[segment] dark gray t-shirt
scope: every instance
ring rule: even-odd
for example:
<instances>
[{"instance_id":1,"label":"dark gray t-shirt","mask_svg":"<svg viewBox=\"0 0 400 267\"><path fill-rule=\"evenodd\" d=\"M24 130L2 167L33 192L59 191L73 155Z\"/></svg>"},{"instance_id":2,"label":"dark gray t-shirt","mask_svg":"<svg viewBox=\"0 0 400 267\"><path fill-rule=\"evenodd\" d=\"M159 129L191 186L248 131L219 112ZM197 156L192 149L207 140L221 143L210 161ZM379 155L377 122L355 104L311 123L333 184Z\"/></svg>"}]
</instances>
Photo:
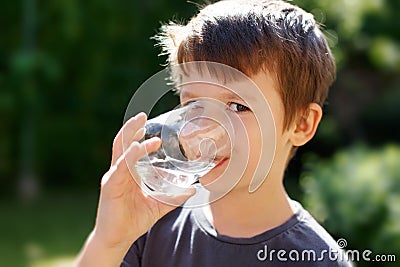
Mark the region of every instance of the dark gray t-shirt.
<instances>
[{"instance_id":1,"label":"dark gray t-shirt","mask_svg":"<svg viewBox=\"0 0 400 267\"><path fill-rule=\"evenodd\" d=\"M206 218L201 208L178 208L168 214L161 219L144 235L133 244L125 257L121 266L125 267L142 266L161 267L218 266L240 267L247 266L351 266L351 264L340 260L344 257L339 253L340 249L333 238L328 234L300 204L296 202L297 211L286 223L251 238L234 238L218 234L212 225Z\"/></svg>"}]
</instances>

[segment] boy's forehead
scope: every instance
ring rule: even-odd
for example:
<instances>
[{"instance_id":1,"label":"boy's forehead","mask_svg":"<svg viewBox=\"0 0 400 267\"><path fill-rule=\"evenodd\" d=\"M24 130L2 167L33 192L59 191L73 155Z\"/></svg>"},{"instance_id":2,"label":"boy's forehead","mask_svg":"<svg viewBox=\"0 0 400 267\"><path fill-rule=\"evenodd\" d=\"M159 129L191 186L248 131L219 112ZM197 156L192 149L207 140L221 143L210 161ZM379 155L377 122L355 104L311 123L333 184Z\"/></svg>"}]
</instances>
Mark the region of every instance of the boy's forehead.
<instances>
[{"instance_id":1,"label":"boy's forehead","mask_svg":"<svg viewBox=\"0 0 400 267\"><path fill-rule=\"evenodd\" d=\"M256 100L258 96L263 95L262 91L252 79L243 73L229 68L225 70L219 68L218 72L202 71L195 70L191 67L190 71L181 72L179 75L179 81L177 86L181 93L181 96L197 96L208 93L215 94L221 97L232 98L239 98L251 100Z\"/></svg>"},{"instance_id":2,"label":"boy's forehead","mask_svg":"<svg viewBox=\"0 0 400 267\"><path fill-rule=\"evenodd\" d=\"M250 101L255 101L260 91L254 83L250 80L231 81L227 83L222 83L218 81L203 80L195 79L197 80L191 79L183 82L180 87L180 93L181 97L186 98L192 98L206 96L214 96L223 99L238 99Z\"/></svg>"}]
</instances>

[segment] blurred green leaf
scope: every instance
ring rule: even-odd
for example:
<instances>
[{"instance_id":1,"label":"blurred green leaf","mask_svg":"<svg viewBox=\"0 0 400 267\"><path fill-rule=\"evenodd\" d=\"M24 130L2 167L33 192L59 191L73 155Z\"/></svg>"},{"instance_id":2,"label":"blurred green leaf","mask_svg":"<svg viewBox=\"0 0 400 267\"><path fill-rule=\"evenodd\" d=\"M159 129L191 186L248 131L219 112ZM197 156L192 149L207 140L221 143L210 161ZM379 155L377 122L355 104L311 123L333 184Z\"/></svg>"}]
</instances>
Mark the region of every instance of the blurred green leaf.
<instances>
[{"instance_id":1,"label":"blurred green leaf","mask_svg":"<svg viewBox=\"0 0 400 267\"><path fill-rule=\"evenodd\" d=\"M324 224L330 232L337 236L346 238L349 242L349 247L361 250L369 248L376 253L395 253L399 258L400 252L400 223L399 219L400 181L400 165L398 161L400 157L400 146L394 145L388 145L380 149L371 149L362 145L356 145L336 153L331 159L321 160L310 155L306 161L308 171L301 177L301 184L304 191L304 201L306 206L316 218Z\"/></svg>"}]
</instances>

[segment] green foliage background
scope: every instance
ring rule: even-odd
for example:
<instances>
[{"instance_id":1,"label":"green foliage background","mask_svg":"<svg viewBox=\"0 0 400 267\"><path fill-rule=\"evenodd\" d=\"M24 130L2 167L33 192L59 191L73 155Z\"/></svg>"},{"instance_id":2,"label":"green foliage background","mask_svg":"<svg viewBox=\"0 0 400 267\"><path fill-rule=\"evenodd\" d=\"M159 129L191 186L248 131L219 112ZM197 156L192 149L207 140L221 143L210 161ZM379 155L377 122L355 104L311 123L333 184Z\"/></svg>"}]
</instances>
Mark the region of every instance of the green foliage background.
<instances>
[{"instance_id":1,"label":"green foliage background","mask_svg":"<svg viewBox=\"0 0 400 267\"><path fill-rule=\"evenodd\" d=\"M304 172L302 176L301 185L305 192L304 203L317 219L322 222L329 231L338 238L345 238L349 244L345 249L360 250L360 260L362 251L370 250L375 254L369 258L373 259L376 254L394 254L398 260L400 256L400 166L398 162L400 155L400 146L388 145L379 149L371 149L363 145L357 144L348 149L339 151L330 160L322 160L312 155L308 155L307 164L308 171ZM360 266L368 265L366 261L361 261Z\"/></svg>"},{"instance_id":2,"label":"green foliage background","mask_svg":"<svg viewBox=\"0 0 400 267\"><path fill-rule=\"evenodd\" d=\"M121 126L125 109L132 95L142 82L161 69L165 59L157 57L159 50L151 39L161 24L171 19L187 21L197 10L196 4L179 1L154 0L146 1L65 0L53 1L22 0L18 1L3 1L0 8L0 196L3 225L0 224L0 247L4 248L11 244L14 249L0 256L0 266L33 266L38 259L74 254L79 250L95 216L95 197L90 198L93 204L81 205L76 203L88 201L86 195L97 196L101 177L108 167L113 137ZM372 248L381 253L398 253L399 242L399 181L400 171L396 163L400 144L400 2L396 0L295 0L294 3L313 13L324 29L336 58L338 69L337 80L331 90L323 121L314 140L301 149L288 168L286 182L290 194L303 202L336 238L345 237L351 248ZM52 220L59 231L60 237L40 226ZM73 241L67 249L63 240L69 237ZM73 232L74 225L78 225L82 217L81 230ZM29 221L29 227L16 222ZM65 211L65 215L56 212L60 207ZM171 103L175 103L176 99L170 98Z\"/></svg>"}]
</instances>

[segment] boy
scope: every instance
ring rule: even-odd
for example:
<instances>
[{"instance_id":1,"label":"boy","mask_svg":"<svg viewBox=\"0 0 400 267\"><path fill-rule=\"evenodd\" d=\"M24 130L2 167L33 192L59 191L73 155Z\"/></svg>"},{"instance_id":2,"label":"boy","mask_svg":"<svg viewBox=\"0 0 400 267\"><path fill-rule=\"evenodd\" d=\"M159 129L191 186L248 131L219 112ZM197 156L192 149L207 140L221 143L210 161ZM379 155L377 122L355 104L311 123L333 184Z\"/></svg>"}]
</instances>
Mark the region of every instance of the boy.
<instances>
[{"instance_id":1,"label":"boy","mask_svg":"<svg viewBox=\"0 0 400 267\"><path fill-rule=\"evenodd\" d=\"M303 266L349 266L339 255L339 248L333 239L299 204L288 197L283 186L284 171L296 148L306 143L313 137L322 116L322 106L335 75L335 64L325 39L311 15L299 8L282 1L256 0L252 1L228 0L208 5L185 26L172 24L163 27L163 33L158 36L171 65L197 61L216 62L230 66L246 74L257 86L268 103L274 119L276 138L274 159L265 177L255 177L259 168L266 168L260 160L262 142L255 112L239 95L217 86L187 86L180 89L181 102L185 103L201 98L210 98L224 103L229 111L238 115L248 133L249 158L240 180L228 193L221 198L197 208L175 207L183 204L196 192L192 187L185 192L170 198L167 204L145 195L132 178L126 162L135 162L148 152L155 151L160 145L160 139L151 139L141 143L137 142L142 138L146 115L141 113L128 121L114 139L112 160L110 169L103 177L96 224L83 249L78 260L78 266ZM199 180L206 188L227 169L229 162L225 161ZM251 181L260 178L263 182L250 193ZM122 131L125 141L131 143L128 149L123 153Z\"/></svg>"}]
</instances>

